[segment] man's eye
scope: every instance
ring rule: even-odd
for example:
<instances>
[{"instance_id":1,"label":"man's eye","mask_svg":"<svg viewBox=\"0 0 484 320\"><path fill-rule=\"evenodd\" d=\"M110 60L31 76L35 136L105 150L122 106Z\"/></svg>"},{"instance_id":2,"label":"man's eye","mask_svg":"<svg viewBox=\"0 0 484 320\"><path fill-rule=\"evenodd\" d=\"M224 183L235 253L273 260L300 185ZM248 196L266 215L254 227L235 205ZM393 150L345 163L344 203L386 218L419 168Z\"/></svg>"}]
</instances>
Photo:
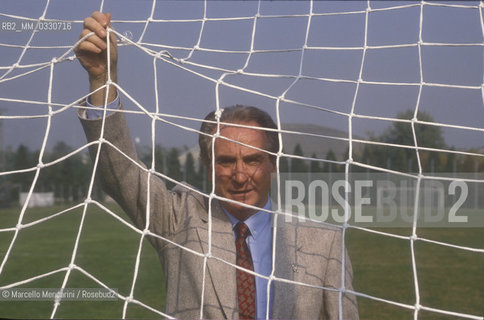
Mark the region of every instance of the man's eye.
<instances>
[{"instance_id":1,"label":"man's eye","mask_svg":"<svg viewBox=\"0 0 484 320\"><path fill-rule=\"evenodd\" d=\"M228 166L232 164L233 162L232 160L228 159L219 159L215 162L217 162L217 164L224 166Z\"/></svg>"},{"instance_id":2,"label":"man's eye","mask_svg":"<svg viewBox=\"0 0 484 320\"><path fill-rule=\"evenodd\" d=\"M260 163L260 161L256 160L252 160L247 163L251 166L258 166Z\"/></svg>"}]
</instances>

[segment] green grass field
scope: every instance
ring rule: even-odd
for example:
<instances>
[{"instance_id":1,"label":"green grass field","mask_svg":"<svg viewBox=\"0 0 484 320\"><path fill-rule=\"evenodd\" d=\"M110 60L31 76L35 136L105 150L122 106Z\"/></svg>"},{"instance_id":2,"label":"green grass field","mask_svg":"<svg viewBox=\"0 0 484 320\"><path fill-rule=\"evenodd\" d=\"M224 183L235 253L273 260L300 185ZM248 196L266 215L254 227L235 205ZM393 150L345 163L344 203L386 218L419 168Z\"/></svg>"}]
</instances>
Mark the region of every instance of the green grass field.
<instances>
[{"instance_id":1,"label":"green grass field","mask_svg":"<svg viewBox=\"0 0 484 320\"><path fill-rule=\"evenodd\" d=\"M417 241L414 245L421 305L428 307L475 315L483 316L484 294L484 255ZM353 284L357 292L413 306L416 300L411 259L410 241L383 236L348 228L346 240L355 272ZM124 296L128 295L133 279L135 263L139 242L139 235L92 204L88 209L82 232L75 263ZM83 210L78 208L46 222L21 230L0 278L0 287L61 268L69 265ZM157 255L149 243L145 240L134 298L154 308L163 311L164 292L163 277ZM55 314L55 318L121 318L124 300L102 302L63 301ZM448 229L418 229L419 236L438 241L477 248L484 248L484 228ZM53 308L53 301L0 301L0 318L50 318ZM361 297L358 300L361 319L413 319L413 310ZM66 272L59 273L22 285L23 288L60 288ZM66 287L71 288L99 288L100 286L80 272L73 270ZM60 207L28 209L24 218L24 224L66 209ZM0 229L14 227L17 223L20 209L1 209L0 214ZM130 302L127 311L127 318L147 319L161 318L161 316ZM0 258L2 262L14 232L0 232ZM433 312L419 311L419 319L457 319ZM380 231L408 236L412 233L408 228L380 229ZM117 207L111 206L121 217L127 220L126 216Z\"/></svg>"},{"instance_id":2,"label":"green grass field","mask_svg":"<svg viewBox=\"0 0 484 320\"><path fill-rule=\"evenodd\" d=\"M119 293L125 296L129 295L133 279L136 257L140 239L139 235L95 206L89 206L83 228L75 263L105 283L108 287L117 289ZM4 270L0 277L0 286L15 282L64 267L69 266L82 214L82 208L78 208L53 219L32 227L21 230ZM163 310L164 292L164 284L160 263L153 247L146 240L143 249L136 289L134 293L135 298L156 309ZM124 300L99 302L73 301L62 302L55 316L57 318L121 318ZM53 308L53 301L35 301L23 302L0 302L0 317L17 318L50 318ZM24 285L23 288L60 288L64 279L65 271ZM73 270L66 287L71 288L99 288L100 286L80 272ZM24 218L24 224L65 209L61 207L28 209ZM15 226L20 209L14 210L0 210L0 228ZM135 304L129 304L127 318L155 318L160 316L144 308L140 308ZM0 257L3 258L13 236L13 232L2 232L0 236ZM124 214L120 214L123 218L128 219ZM117 212L122 212L114 207Z\"/></svg>"}]
</instances>

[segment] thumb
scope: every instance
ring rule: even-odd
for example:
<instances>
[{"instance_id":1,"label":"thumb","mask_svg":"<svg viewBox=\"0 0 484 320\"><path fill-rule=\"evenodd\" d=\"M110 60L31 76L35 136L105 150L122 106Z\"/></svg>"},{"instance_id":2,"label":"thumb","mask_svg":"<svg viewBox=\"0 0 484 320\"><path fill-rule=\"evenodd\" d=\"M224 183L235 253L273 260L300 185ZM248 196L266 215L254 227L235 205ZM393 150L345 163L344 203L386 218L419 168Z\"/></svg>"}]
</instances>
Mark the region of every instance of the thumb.
<instances>
[{"instance_id":1,"label":"thumb","mask_svg":"<svg viewBox=\"0 0 484 320\"><path fill-rule=\"evenodd\" d=\"M112 28L111 21L111 15L108 11L106 14L105 12L105 16L107 20L107 25L106 27ZM116 47L117 45L116 39L114 33L112 32L110 32L110 40L112 44Z\"/></svg>"},{"instance_id":2,"label":"thumb","mask_svg":"<svg viewBox=\"0 0 484 320\"><path fill-rule=\"evenodd\" d=\"M105 15L107 19L107 26L111 27L111 15L110 13L106 13Z\"/></svg>"}]
</instances>

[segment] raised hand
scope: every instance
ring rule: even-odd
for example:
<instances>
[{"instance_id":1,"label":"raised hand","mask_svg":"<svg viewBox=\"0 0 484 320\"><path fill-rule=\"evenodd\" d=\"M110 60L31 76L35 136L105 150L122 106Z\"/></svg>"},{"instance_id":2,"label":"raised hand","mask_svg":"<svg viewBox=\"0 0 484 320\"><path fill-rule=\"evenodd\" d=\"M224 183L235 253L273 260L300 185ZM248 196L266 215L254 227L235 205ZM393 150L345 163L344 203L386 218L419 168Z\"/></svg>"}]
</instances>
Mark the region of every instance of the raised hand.
<instances>
[{"instance_id":1,"label":"raised hand","mask_svg":"<svg viewBox=\"0 0 484 320\"><path fill-rule=\"evenodd\" d=\"M93 91L104 85L108 78L107 73L108 69L107 48L107 32L106 28L111 26L111 15L108 13L104 14L100 12L95 12L84 20L84 28L79 36L82 38L93 31L95 34L82 41L75 49L76 56L85 70L88 72L91 89ZM112 32L110 35L110 68L112 81L117 81L117 50L116 39ZM95 105L102 105L104 102L104 89L91 96L91 102ZM113 86L109 93L108 101L112 101L116 96L116 92Z\"/></svg>"}]
</instances>

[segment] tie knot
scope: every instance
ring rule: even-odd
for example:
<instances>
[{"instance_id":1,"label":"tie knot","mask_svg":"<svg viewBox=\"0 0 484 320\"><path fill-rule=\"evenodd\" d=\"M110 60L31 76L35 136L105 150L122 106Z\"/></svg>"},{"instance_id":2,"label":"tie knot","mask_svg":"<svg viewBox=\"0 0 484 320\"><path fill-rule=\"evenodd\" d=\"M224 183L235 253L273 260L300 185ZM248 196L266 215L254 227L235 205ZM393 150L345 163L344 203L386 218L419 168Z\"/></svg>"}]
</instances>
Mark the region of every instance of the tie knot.
<instances>
[{"instance_id":1,"label":"tie knot","mask_svg":"<svg viewBox=\"0 0 484 320\"><path fill-rule=\"evenodd\" d=\"M239 239L241 238L245 240L246 238L250 233L250 231L247 225L243 222L238 222L235 227L235 228L237 239Z\"/></svg>"}]
</instances>

